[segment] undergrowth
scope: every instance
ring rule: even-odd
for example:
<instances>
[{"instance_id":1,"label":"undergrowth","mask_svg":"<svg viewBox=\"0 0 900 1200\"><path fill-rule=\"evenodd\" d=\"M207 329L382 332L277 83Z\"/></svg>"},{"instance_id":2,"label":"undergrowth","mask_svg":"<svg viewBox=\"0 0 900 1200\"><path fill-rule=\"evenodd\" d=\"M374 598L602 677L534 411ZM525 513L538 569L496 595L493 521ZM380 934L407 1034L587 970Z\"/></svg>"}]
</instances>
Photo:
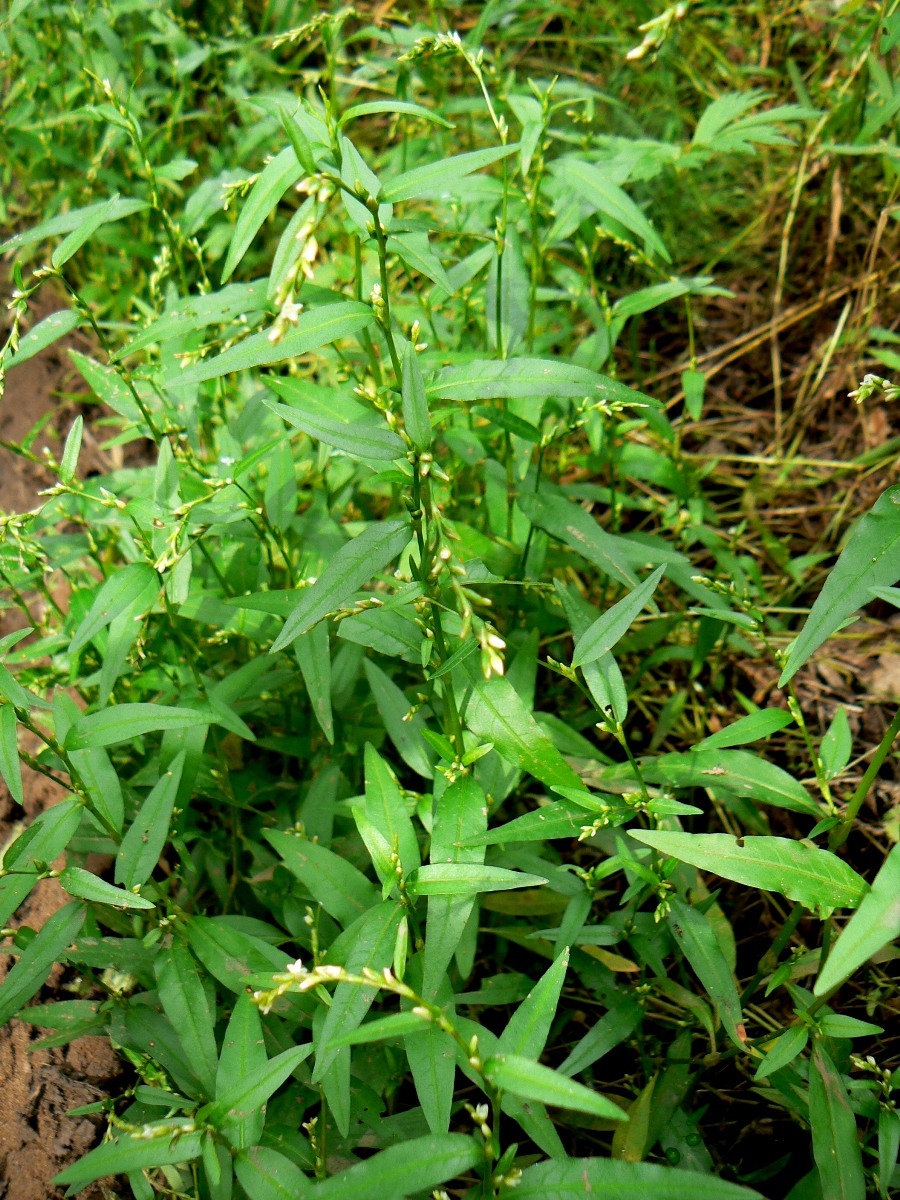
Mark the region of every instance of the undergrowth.
<instances>
[{"instance_id":1,"label":"undergrowth","mask_svg":"<svg viewBox=\"0 0 900 1200\"><path fill-rule=\"evenodd\" d=\"M897 605L899 520L891 438L828 457L809 450L828 395L849 427L897 395L885 257L895 242L898 4L519 5L323 8L303 4L15 3L0 31L9 85L2 110L12 305L2 364L12 390L17 366L76 330L92 351L68 351L82 386L66 396L62 452L39 451L44 426L5 448L54 475L31 512L0 514L0 575L10 631L0 641L0 773L17 803L35 771L67 791L3 852L0 917L15 962L0 990L0 1015L48 1029L45 1047L104 1033L130 1066L123 1089L92 1107L109 1122L102 1144L58 1177L72 1192L113 1174L136 1197L463 1197L853 1198L889 1194L900 1144L892 1039L900 854L886 822L861 832L862 816L900 725L892 707L869 744L838 703L823 728L808 702L803 665L866 604ZM732 445L731 362L760 348L768 357L766 390L740 397L750 445ZM39 932L15 924L18 907L49 876L69 898ZM793 497L823 497L827 519L802 536L765 516ZM764 280L768 306L714 351L707 334ZM105 441L106 473L78 468L85 429ZM800 325L815 345L795 370L789 332ZM64 966L62 989L40 994L55 963ZM36 323L30 313L49 294L58 310Z\"/></svg>"}]
</instances>

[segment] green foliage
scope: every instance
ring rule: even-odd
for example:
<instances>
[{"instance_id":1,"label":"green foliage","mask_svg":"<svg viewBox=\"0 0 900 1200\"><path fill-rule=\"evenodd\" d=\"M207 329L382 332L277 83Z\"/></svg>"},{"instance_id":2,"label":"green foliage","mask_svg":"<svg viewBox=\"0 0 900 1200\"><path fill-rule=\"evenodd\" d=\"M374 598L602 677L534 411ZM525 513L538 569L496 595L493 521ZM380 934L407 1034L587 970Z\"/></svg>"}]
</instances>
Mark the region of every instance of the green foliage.
<instances>
[{"instance_id":1,"label":"green foliage","mask_svg":"<svg viewBox=\"0 0 900 1200\"><path fill-rule=\"evenodd\" d=\"M873 1172L886 1196L900 1143L890 1070L852 1079L848 1042L882 1030L829 1006L836 988L898 936L896 848L871 882L839 855L873 779L867 775L842 809L834 798L855 748L844 708L817 742L793 692L786 710L729 697L729 720L712 724L703 699L724 686L718 656L773 657L785 684L852 614L898 581L896 487L859 521L787 654L783 606L766 593L681 443L706 403L692 333L708 297L728 294L697 266L705 232L683 216L710 179L739 179L749 160L792 163L804 137L848 156L846 97L789 100L738 82L665 108L685 91L669 60L683 23L715 27L684 4L648 17L636 48L631 18L609 13L611 80L646 58L644 123L588 80L520 70L513 50L536 36L535 13L487 3L460 38L423 12L400 17L286 2L183 17L168 3L83 5L63 30L42 1L14 5L0 35L9 61L34 82L49 48L61 52L33 95L17 84L3 103L11 218L25 227L7 239L17 285L0 374L78 329L92 347L69 358L89 390L38 508L0 516L0 581L17 630L0 641L0 773L14 801L25 799L21 761L63 784L68 797L33 821L2 854L0 914L17 960L0 989L0 1014L47 1026L59 1041L104 1032L134 1070L122 1093L102 1101L111 1136L56 1180L75 1189L116 1173L134 1189L208 1200L326 1197L755 1197L780 1174L779 1160L740 1167L703 1135L715 1122L697 1090L723 1064L754 1084L753 1101L794 1121L811 1197L862 1197ZM688 313L691 367L682 374L686 416L678 417L622 369L641 318ZM795 901L771 947L738 954L734 892L710 895L701 873ZM8 927L34 884L52 875L72 899L38 932ZM126 458L102 477L79 468L85 432L102 404L116 414L93 423ZM867 51L873 86L866 145L891 121L886 49ZM833 24L838 41L895 36L896 13L865 21L854 4ZM78 998L29 1008L56 963L78 968ZM40 288L66 299L60 312L28 325ZM781 957L807 911L815 950ZM41 173L70 182L29 202L28 184ZM662 706L650 690L668 671L676 685ZM571 9L566 38L595 15ZM876 771L892 747L896 721L875 754ZM896 147L879 168L894 182ZM740 6L711 6L726 25ZM33 440L6 448L34 460Z\"/></svg>"}]
</instances>

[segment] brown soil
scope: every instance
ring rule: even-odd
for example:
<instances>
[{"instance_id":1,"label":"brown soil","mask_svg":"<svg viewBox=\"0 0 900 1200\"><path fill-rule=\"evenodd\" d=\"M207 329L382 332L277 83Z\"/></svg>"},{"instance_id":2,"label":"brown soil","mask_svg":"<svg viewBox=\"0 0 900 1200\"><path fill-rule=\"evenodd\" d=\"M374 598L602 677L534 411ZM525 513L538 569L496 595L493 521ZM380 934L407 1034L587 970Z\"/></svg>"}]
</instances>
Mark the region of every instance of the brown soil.
<instances>
[{"instance_id":1,"label":"brown soil","mask_svg":"<svg viewBox=\"0 0 900 1200\"><path fill-rule=\"evenodd\" d=\"M67 1117L67 1111L103 1099L121 1071L120 1064L107 1041L98 1037L82 1038L62 1048L31 1049L46 1031L14 1020L0 1030L0 1200L57 1200L65 1191L52 1186L53 1176L90 1150L101 1136L104 1122L98 1117ZM0 411L0 438L8 442L21 442L42 416L58 402L57 394L71 368L63 346L55 346L9 373ZM27 512L41 503L38 492L53 481L49 471L0 448L0 510ZM66 796L65 790L23 766L25 809L21 811L0 783L0 848L18 833L19 822L27 823ZM13 924L39 929L68 898L55 881L47 880L38 885L13 919ZM57 968L34 1003L71 998ZM0 611L0 634L22 626L22 617L14 610ZM36 442L35 453L45 445L57 453L59 443L52 426ZM88 1200L101 1200L117 1193L99 1184L80 1194ZM0 982L15 960L1 956ZM52 304L35 316L35 321L57 306Z\"/></svg>"}]
</instances>

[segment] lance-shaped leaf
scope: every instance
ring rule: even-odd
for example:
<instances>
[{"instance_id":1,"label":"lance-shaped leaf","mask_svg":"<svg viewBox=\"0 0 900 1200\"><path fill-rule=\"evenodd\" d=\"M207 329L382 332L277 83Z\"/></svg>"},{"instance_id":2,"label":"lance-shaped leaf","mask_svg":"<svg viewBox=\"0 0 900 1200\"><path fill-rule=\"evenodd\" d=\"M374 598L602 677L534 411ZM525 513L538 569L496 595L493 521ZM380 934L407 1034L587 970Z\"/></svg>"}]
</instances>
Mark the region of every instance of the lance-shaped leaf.
<instances>
[{"instance_id":1,"label":"lance-shaped leaf","mask_svg":"<svg viewBox=\"0 0 900 1200\"><path fill-rule=\"evenodd\" d=\"M857 907L869 889L864 879L834 854L809 844L780 837L750 836L739 838L726 834L694 834L677 832L629 830L633 839L698 868L753 887L778 892L812 910Z\"/></svg>"},{"instance_id":2,"label":"lance-shaped leaf","mask_svg":"<svg viewBox=\"0 0 900 1200\"><path fill-rule=\"evenodd\" d=\"M567 948L557 958L519 1006L509 1021L499 1040L498 1049L502 1053L523 1055L536 1060L544 1050L557 1009L569 959L569 952Z\"/></svg>"},{"instance_id":3,"label":"lance-shaped leaf","mask_svg":"<svg viewBox=\"0 0 900 1200\"><path fill-rule=\"evenodd\" d=\"M703 787L765 802L775 806L807 813L818 818L821 814L820 806L809 794L800 782L777 765L746 751L696 749L683 754L674 753L656 756L641 762L641 770L648 782L667 784L676 788Z\"/></svg>"},{"instance_id":4,"label":"lance-shaped leaf","mask_svg":"<svg viewBox=\"0 0 900 1200\"><path fill-rule=\"evenodd\" d=\"M415 449L421 453L429 449L432 438L432 429L425 389L424 381L416 352L410 341L405 350L402 366L402 409L406 431Z\"/></svg>"},{"instance_id":5,"label":"lance-shaped leaf","mask_svg":"<svg viewBox=\"0 0 900 1200\"><path fill-rule=\"evenodd\" d=\"M554 167L554 172L567 186L571 188L595 211L612 219L642 239L648 249L654 252L667 262L672 261L664 244L642 211L623 189L613 182L608 172L601 167L572 156L558 160Z\"/></svg>"},{"instance_id":6,"label":"lance-shaped leaf","mask_svg":"<svg viewBox=\"0 0 900 1200\"><path fill-rule=\"evenodd\" d=\"M159 586L159 576L147 563L130 563L115 571L101 586L86 617L82 621L73 637L69 648L70 654L76 654L120 614L146 593L148 604L152 599L152 591Z\"/></svg>"},{"instance_id":7,"label":"lance-shaped leaf","mask_svg":"<svg viewBox=\"0 0 900 1200\"><path fill-rule=\"evenodd\" d=\"M264 836L282 857L286 866L303 884L316 901L341 925L349 926L377 903L377 889L355 866L326 847L312 841L279 831L265 831Z\"/></svg>"},{"instance_id":8,"label":"lance-shaped leaf","mask_svg":"<svg viewBox=\"0 0 900 1200\"><path fill-rule=\"evenodd\" d=\"M480 865L485 861L485 847L466 845L486 832L487 825L487 803L484 791L472 774L461 776L444 791L437 803L431 839L430 860L433 865L460 864ZM424 995L430 999L435 996L441 980L462 938L475 903L474 896L446 896L430 895L427 904L427 933L424 950Z\"/></svg>"},{"instance_id":9,"label":"lance-shaped leaf","mask_svg":"<svg viewBox=\"0 0 900 1200\"><path fill-rule=\"evenodd\" d=\"M809 1113L813 1150L824 1200L865 1200L867 1190L855 1117L840 1075L821 1042L816 1041L813 1046L809 1080Z\"/></svg>"},{"instance_id":10,"label":"lance-shaped leaf","mask_svg":"<svg viewBox=\"0 0 900 1200\"><path fill-rule=\"evenodd\" d=\"M11 704L3 704L0 708L0 774L14 800L20 805L24 805L24 796L17 738L18 723L14 708Z\"/></svg>"},{"instance_id":11,"label":"lance-shaped leaf","mask_svg":"<svg viewBox=\"0 0 900 1200\"><path fill-rule=\"evenodd\" d=\"M643 607L649 602L666 568L664 564L657 568L627 596L615 604L598 618L577 640L573 657L572 665L577 667L597 660L609 652L625 634Z\"/></svg>"},{"instance_id":12,"label":"lance-shaped leaf","mask_svg":"<svg viewBox=\"0 0 900 1200\"><path fill-rule=\"evenodd\" d=\"M208 1004L205 990L191 952L183 942L175 940L166 952L157 956L154 964L160 1000L165 1013L176 1032L208 1097L212 1098L216 1093L216 1078L218 1059L215 1035L215 1017Z\"/></svg>"},{"instance_id":13,"label":"lance-shaped leaf","mask_svg":"<svg viewBox=\"0 0 900 1200\"><path fill-rule=\"evenodd\" d=\"M225 1031L215 1079L215 1095L220 1096L235 1094L245 1080L255 1076L266 1068L268 1062L259 1008L253 1001L250 993L244 989L238 996ZM232 1146L239 1149L254 1145L262 1135L266 1116L261 1107L228 1119L225 1123L223 1133Z\"/></svg>"},{"instance_id":14,"label":"lance-shaped leaf","mask_svg":"<svg viewBox=\"0 0 900 1200\"><path fill-rule=\"evenodd\" d=\"M712 926L705 915L676 896L671 896L667 921L681 949L715 1006L729 1037L738 1048L743 1049L746 1042L741 1007L734 976L725 958Z\"/></svg>"},{"instance_id":15,"label":"lance-shaped leaf","mask_svg":"<svg viewBox=\"0 0 900 1200\"><path fill-rule=\"evenodd\" d=\"M418 867L421 861L417 837L398 783L389 766L370 743L366 743L364 755L365 773L365 811L368 818L385 839L392 851L396 848L404 875L408 875Z\"/></svg>"},{"instance_id":16,"label":"lance-shaped leaf","mask_svg":"<svg viewBox=\"0 0 900 1200\"><path fill-rule=\"evenodd\" d=\"M477 676L473 681L473 692L466 709L466 724L482 742L491 742L503 758L550 786L558 785L584 791L588 790L539 726L510 682L501 676L486 681Z\"/></svg>"},{"instance_id":17,"label":"lance-shaped leaf","mask_svg":"<svg viewBox=\"0 0 900 1200\"><path fill-rule=\"evenodd\" d=\"M545 1161L526 1168L513 1195L519 1200L580 1200L584 1197L595 1195L603 1200L726 1200L762 1200L760 1193L752 1189L720 1179L713 1175L648 1163L636 1163L605 1157Z\"/></svg>"},{"instance_id":18,"label":"lance-shaped leaf","mask_svg":"<svg viewBox=\"0 0 900 1200\"><path fill-rule=\"evenodd\" d=\"M129 198L117 197L112 201L101 201L88 206L68 211L41 224L7 239L0 247L0 254L74 231L88 221L92 220L96 212L103 212L105 223L111 223L148 208L146 201Z\"/></svg>"},{"instance_id":19,"label":"lance-shaped leaf","mask_svg":"<svg viewBox=\"0 0 900 1200\"><path fill-rule=\"evenodd\" d=\"M204 1107L198 1114L198 1118L213 1125L220 1125L228 1121L243 1119L255 1113L309 1055L313 1048L311 1042L287 1050L253 1069L239 1079L235 1084L217 1092L215 1102Z\"/></svg>"},{"instance_id":20,"label":"lance-shaped leaf","mask_svg":"<svg viewBox=\"0 0 900 1200\"><path fill-rule=\"evenodd\" d=\"M272 653L280 650L338 608L354 593L397 557L409 542L409 524L404 518L370 524L362 533L341 547L315 583L303 591L299 602L288 617L282 630L272 647Z\"/></svg>"},{"instance_id":21,"label":"lance-shaped leaf","mask_svg":"<svg viewBox=\"0 0 900 1200\"><path fill-rule=\"evenodd\" d=\"M83 904L73 902L64 906L49 919L12 968L0 987L0 1026L4 1025L20 1009L26 1005L42 986L54 964L60 961L66 949L77 935L85 919L87 910Z\"/></svg>"},{"instance_id":22,"label":"lance-shaped leaf","mask_svg":"<svg viewBox=\"0 0 900 1200\"><path fill-rule=\"evenodd\" d=\"M180 782L185 759L185 751L181 751L144 801L121 843L115 866L115 882L129 889L147 882L155 868L168 838L170 821Z\"/></svg>"},{"instance_id":23,"label":"lance-shaped leaf","mask_svg":"<svg viewBox=\"0 0 900 1200\"><path fill-rule=\"evenodd\" d=\"M466 896L484 892L504 891L524 887L542 886L549 882L545 877L499 867L462 863L447 863L422 866L411 874L408 881L408 888L416 895Z\"/></svg>"},{"instance_id":24,"label":"lance-shaped leaf","mask_svg":"<svg viewBox=\"0 0 900 1200\"><path fill-rule=\"evenodd\" d=\"M794 723L794 717L783 709L773 708L758 711L741 718L698 743L694 750L707 751L749 744L768 737Z\"/></svg>"},{"instance_id":25,"label":"lance-shaped leaf","mask_svg":"<svg viewBox=\"0 0 900 1200\"><path fill-rule=\"evenodd\" d=\"M870 512L856 524L797 638L791 644L778 687L783 687L819 647L856 611L871 600L875 588L893 585L900 577L900 485L895 485L881 495Z\"/></svg>"},{"instance_id":26,"label":"lance-shaped leaf","mask_svg":"<svg viewBox=\"0 0 900 1200\"><path fill-rule=\"evenodd\" d=\"M240 1152L234 1160L234 1169L238 1180L250 1200L302 1200L311 1193L311 1183L301 1169L290 1159L273 1148L267 1146L257 1145Z\"/></svg>"},{"instance_id":27,"label":"lance-shaped leaf","mask_svg":"<svg viewBox=\"0 0 900 1200\"><path fill-rule=\"evenodd\" d=\"M59 883L71 896L88 901L125 909L154 909L153 902L128 890L114 886L81 868L69 867L62 871L59 877Z\"/></svg>"},{"instance_id":28,"label":"lance-shaped leaf","mask_svg":"<svg viewBox=\"0 0 900 1200\"><path fill-rule=\"evenodd\" d=\"M308 412L272 400L264 399L265 406L288 423L318 441L324 442L358 459L390 461L406 455L407 445L400 436L389 429L384 422L374 425L364 422L347 423L322 417L318 413ZM270 379L268 384L280 392L277 380Z\"/></svg>"},{"instance_id":29,"label":"lance-shaped leaf","mask_svg":"<svg viewBox=\"0 0 900 1200\"><path fill-rule=\"evenodd\" d=\"M107 746L130 740L148 733L179 730L218 723L218 718L212 710L202 710L149 703L126 703L112 706L79 719L71 727L65 738L66 750L76 750Z\"/></svg>"},{"instance_id":30,"label":"lance-shaped leaf","mask_svg":"<svg viewBox=\"0 0 900 1200\"><path fill-rule=\"evenodd\" d=\"M483 1160L483 1150L474 1138L461 1134L446 1134L413 1138L392 1146L318 1184L310 1193L311 1200L398 1200L409 1195L430 1194L431 1189L468 1171Z\"/></svg>"},{"instance_id":31,"label":"lance-shaped leaf","mask_svg":"<svg viewBox=\"0 0 900 1200\"><path fill-rule=\"evenodd\" d=\"M356 301L339 301L329 304L324 304L300 314L295 325L280 340L272 341L267 331L252 334L230 348L183 371L178 378L179 385L191 385L236 372L283 362L311 352L340 339L359 332L374 321L374 313L369 305Z\"/></svg>"},{"instance_id":32,"label":"lance-shaped leaf","mask_svg":"<svg viewBox=\"0 0 900 1200\"><path fill-rule=\"evenodd\" d=\"M606 376L562 359L514 358L506 360L485 359L441 369L426 388L428 396L437 400L478 401L501 398L594 397L640 407L659 408L658 401Z\"/></svg>"},{"instance_id":33,"label":"lance-shaped leaf","mask_svg":"<svg viewBox=\"0 0 900 1200\"><path fill-rule=\"evenodd\" d=\"M504 146L482 149L447 158L437 157L431 162L403 173L383 186L378 199L388 203L416 198L437 200L466 176L515 153L519 146L515 143Z\"/></svg>"},{"instance_id":34,"label":"lance-shaped leaf","mask_svg":"<svg viewBox=\"0 0 900 1200\"><path fill-rule=\"evenodd\" d=\"M25 363L44 349L70 332L80 324L82 318L76 311L67 309L53 313L32 327L20 340L15 353L7 355L5 366L8 371Z\"/></svg>"},{"instance_id":35,"label":"lance-shaped leaf","mask_svg":"<svg viewBox=\"0 0 900 1200\"><path fill-rule=\"evenodd\" d=\"M545 1104L585 1113L608 1120L627 1120L627 1114L618 1106L601 1094L550 1068L519 1055L509 1054L498 1054L490 1057L484 1064L484 1076L497 1087L525 1100L535 1100Z\"/></svg>"},{"instance_id":36,"label":"lance-shaped leaf","mask_svg":"<svg viewBox=\"0 0 900 1200\"><path fill-rule=\"evenodd\" d=\"M881 948L900 936L900 845L895 845L891 850L858 909L844 928L833 948L817 981L814 989L817 996L825 995L838 985Z\"/></svg>"},{"instance_id":37,"label":"lance-shaped leaf","mask_svg":"<svg viewBox=\"0 0 900 1200\"><path fill-rule=\"evenodd\" d=\"M181 1136L166 1135L151 1139L123 1136L111 1142L104 1143L56 1176L52 1183L62 1186L67 1185L79 1191L93 1181L111 1175L148 1170L162 1166L180 1164L200 1157L201 1151L202 1133L188 1132Z\"/></svg>"},{"instance_id":38,"label":"lance-shaped leaf","mask_svg":"<svg viewBox=\"0 0 900 1200\"><path fill-rule=\"evenodd\" d=\"M299 162L293 146L289 146L276 155L261 171L242 206L236 222L222 274L222 283L226 282L248 249L254 237L287 190L303 176L304 169Z\"/></svg>"}]
</instances>

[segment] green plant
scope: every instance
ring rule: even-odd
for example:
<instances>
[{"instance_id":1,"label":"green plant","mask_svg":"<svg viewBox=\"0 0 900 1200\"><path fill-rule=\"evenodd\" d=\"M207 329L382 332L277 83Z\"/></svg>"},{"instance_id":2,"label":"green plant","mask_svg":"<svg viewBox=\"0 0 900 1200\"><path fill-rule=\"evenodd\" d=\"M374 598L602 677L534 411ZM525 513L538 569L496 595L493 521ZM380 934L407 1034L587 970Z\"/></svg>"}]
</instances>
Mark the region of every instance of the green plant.
<instances>
[{"instance_id":1,"label":"green plant","mask_svg":"<svg viewBox=\"0 0 900 1200\"><path fill-rule=\"evenodd\" d=\"M874 777L871 768L842 805L852 743L845 712L817 739L797 698L709 727L728 654L779 662L785 686L816 647L869 599L897 581L895 488L860 522L791 649L777 602L718 515L700 468L682 449L686 423L620 379L616 349L640 316L676 302L686 307L692 360L694 306L722 292L710 276L678 273L678 240L661 234L647 184L667 195L763 146L791 148L789 132L817 119L811 104L773 105L762 91L728 92L704 106L689 144L609 133L594 124L605 98L583 83L503 77L482 47L488 16L465 39L412 22L391 27L375 100L348 104L341 67L372 29L347 10L320 14L277 39L287 56L321 51L320 91L257 93L251 146L261 169L207 180L174 207L142 126L147 99L98 74L99 116L119 150L116 172L132 194L69 210L6 244L13 251L63 238L27 280L18 262L7 371L78 325L92 333L96 355L71 354L92 395L118 415L113 443L133 446L134 466L80 479L81 415L75 418L41 508L0 517L0 579L23 624L0 642L0 774L21 801L21 760L68 789L3 854L0 922L5 928L37 880L52 875L73 899L39 931L8 930L20 955L0 991L0 1012L51 1029L47 1045L105 1031L135 1071L125 1093L102 1102L110 1137L59 1177L72 1188L123 1173L135 1195L364 1197L624 1194L665 1198L758 1196L784 1167L779 1159L740 1169L706 1145L699 1088L723 1064L809 1133L812 1172L790 1195L863 1197L868 1167L886 1196L900 1140L890 1069L857 1060L870 1078L849 1083L851 1041L883 1030L831 1006L834 989L896 935L896 850L871 885L839 854ZM153 265L143 295L98 302L76 264L116 223L141 217L129 233ZM739 955L726 894L707 890L705 874L794 901L763 957ZM56 961L77 969L74 999L29 1007ZM20 334L31 300L51 280L71 306ZM702 416L705 379L694 362L682 378L689 421ZM815 947L781 958L802 919ZM662 672L675 682L664 703L648 681ZM746 749L781 734L784 753ZM831 947L836 912L855 912ZM107 855L108 870L88 871L88 855ZM872 763L891 752L894 721ZM662 749L679 721L681 749ZM820 970L813 993L797 982ZM275 210L287 219L267 241Z\"/></svg>"}]
</instances>

